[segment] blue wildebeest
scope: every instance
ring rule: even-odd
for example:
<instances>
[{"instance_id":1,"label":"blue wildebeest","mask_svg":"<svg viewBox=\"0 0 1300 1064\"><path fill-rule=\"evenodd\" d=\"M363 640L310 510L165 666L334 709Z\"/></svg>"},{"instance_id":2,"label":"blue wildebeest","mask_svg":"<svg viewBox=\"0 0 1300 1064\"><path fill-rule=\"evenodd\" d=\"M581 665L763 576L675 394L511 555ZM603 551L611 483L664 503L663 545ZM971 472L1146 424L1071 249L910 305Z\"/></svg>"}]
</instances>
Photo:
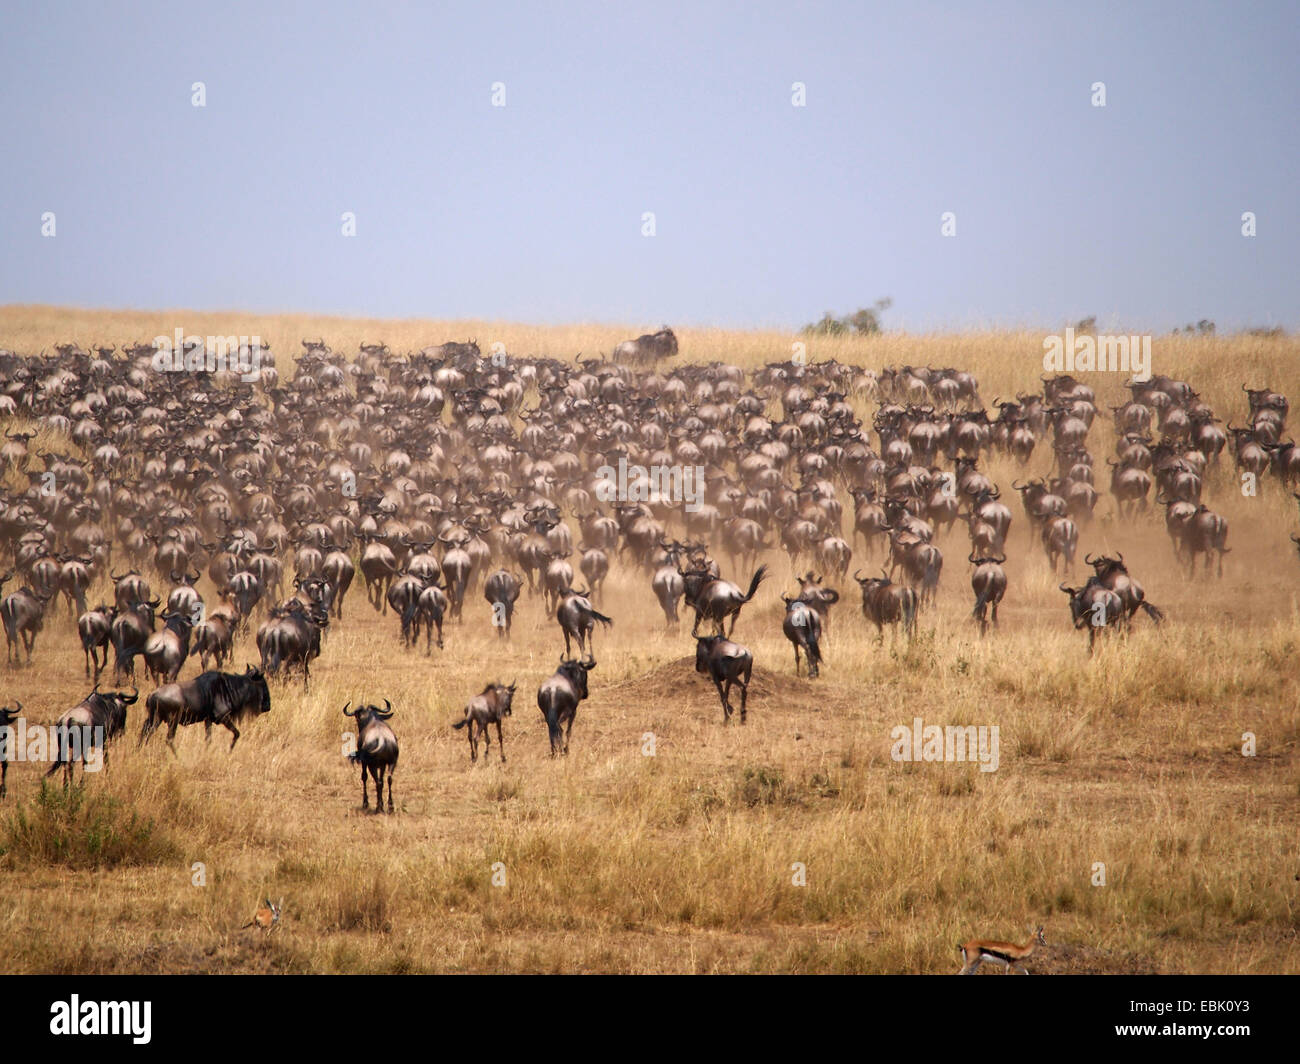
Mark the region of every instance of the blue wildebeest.
<instances>
[{"instance_id":1,"label":"blue wildebeest","mask_svg":"<svg viewBox=\"0 0 1300 1064\"><path fill-rule=\"evenodd\" d=\"M1124 603L1119 594L1104 586L1095 575L1082 587L1072 588L1062 583L1057 586L1070 597L1069 604L1075 629L1087 628L1089 632L1089 656L1093 654L1097 637L1102 631L1125 623L1126 613Z\"/></svg>"},{"instance_id":2,"label":"blue wildebeest","mask_svg":"<svg viewBox=\"0 0 1300 1064\"><path fill-rule=\"evenodd\" d=\"M585 655L594 650L590 636L597 620L607 628L613 623L612 619L594 609L585 591L579 592L567 586L558 592L560 599L556 614L556 618L562 629L565 641L565 657L571 652L571 638L577 641L579 652Z\"/></svg>"},{"instance_id":3,"label":"blue wildebeest","mask_svg":"<svg viewBox=\"0 0 1300 1064\"><path fill-rule=\"evenodd\" d=\"M685 601L697 611L692 629L692 636L697 636L700 623L706 618L717 627L717 634L733 634L740 610L747 603L752 600L767 572L767 565L761 565L754 573L747 593L743 593L736 585L717 577L707 569L693 568L682 573ZM731 617L730 630L724 632L726 617Z\"/></svg>"},{"instance_id":4,"label":"blue wildebeest","mask_svg":"<svg viewBox=\"0 0 1300 1064\"><path fill-rule=\"evenodd\" d=\"M993 626L998 627L998 608L1006 590L1007 578L1002 566L1006 560L1005 555L995 556L976 555L973 550L967 560L976 567L971 577L972 587L976 597L972 615L978 622L981 636L986 633L988 625L988 614L991 608Z\"/></svg>"},{"instance_id":5,"label":"blue wildebeest","mask_svg":"<svg viewBox=\"0 0 1300 1064\"><path fill-rule=\"evenodd\" d=\"M154 611L160 605L161 599L133 601L124 607L119 607L110 629L110 640L114 648L115 662L114 676L117 680L124 673L134 677L134 657L143 652L146 643L153 632L155 622Z\"/></svg>"},{"instance_id":6,"label":"blue wildebeest","mask_svg":"<svg viewBox=\"0 0 1300 1064\"><path fill-rule=\"evenodd\" d=\"M388 781L388 812L393 813L392 780L398 759L399 749L396 737L387 721L395 714L390 701L385 698L385 710L369 704L349 713L350 700L343 709L343 715L355 718L358 731L358 745L356 751L349 755L349 760L361 766L361 779L363 787L363 809L369 809L367 790L367 770L373 780L376 788L376 812L383 812L383 783L386 772Z\"/></svg>"},{"instance_id":7,"label":"blue wildebeest","mask_svg":"<svg viewBox=\"0 0 1300 1064\"><path fill-rule=\"evenodd\" d=\"M63 766L65 787L71 782L74 765L78 761L82 762L84 776L86 759L95 750L102 751L105 768L107 764L106 744L125 730L127 707L138 700L138 691L133 689L130 693L101 693L96 685L89 696L80 703L62 714L54 725L59 749L46 775L47 779Z\"/></svg>"},{"instance_id":8,"label":"blue wildebeest","mask_svg":"<svg viewBox=\"0 0 1300 1064\"><path fill-rule=\"evenodd\" d=\"M321 653L321 632L329 625L327 611L316 605L308 607L296 601L289 609L273 608L270 612L270 619L262 624L257 632L256 641L262 660L262 670L269 676L276 675L282 665L287 673L295 667L301 667L304 678L304 690L309 685L309 662Z\"/></svg>"},{"instance_id":9,"label":"blue wildebeest","mask_svg":"<svg viewBox=\"0 0 1300 1064\"><path fill-rule=\"evenodd\" d=\"M178 727L201 723L205 725L205 738L210 740L212 726L219 723L232 733L231 752L241 734L235 724L250 714L260 715L270 711L269 687L261 670L249 665L244 674L207 671L188 681L164 685L150 695L145 703L149 715L142 726L137 745L144 745L161 723L167 725L167 744L175 754L174 740Z\"/></svg>"},{"instance_id":10,"label":"blue wildebeest","mask_svg":"<svg viewBox=\"0 0 1300 1064\"><path fill-rule=\"evenodd\" d=\"M191 615L187 612L165 612L162 616L164 627L162 631L152 635L147 639L143 651L147 673L154 682L174 683L189 653L190 638L193 626Z\"/></svg>"},{"instance_id":11,"label":"blue wildebeest","mask_svg":"<svg viewBox=\"0 0 1300 1064\"><path fill-rule=\"evenodd\" d=\"M492 623L497 629L499 638L509 638L515 604L521 593L523 582L522 578L515 575L504 569L500 569L488 576L484 586L484 595L492 610Z\"/></svg>"},{"instance_id":12,"label":"blue wildebeest","mask_svg":"<svg viewBox=\"0 0 1300 1064\"><path fill-rule=\"evenodd\" d=\"M861 586L863 598L862 608L864 616L875 624L878 630L879 641L883 643L883 625L902 622L905 634L910 640L915 630L915 621L919 605L919 596L914 588L893 584L882 568L882 578L861 578L855 571L854 578Z\"/></svg>"},{"instance_id":13,"label":"blue wildebeest","mask_svg":"<svg viewBox=\"0 0 1300 1064\"><path fill-rule=\"evenodd\" d=\"M793 645L796 662L796 675L799 675L801 650L807 662L808 678L817 678L821 661L820 641L822 626L820 614L807 602L800 598L793 599L781 595L786 610L783 622L783 632Z\"/></svg>"},{"instance_id":14,"label":"blue wildebeest","mask_svg":"<svg viewBox=\"0 0 1300 1064\"><path fill-rule=\"evenodd\" d=\"M93 666L93 682L97 682L101 671L107 665L108 647L112 625L117 613L116 608L102 603L93 610L86 611L77 620L78 631L83 650L87 678L92 678L92 664Z\"/></svg>"},{"instance_id":15,"label":"blue wildebeest","mask_svg":"<svg viewBox=\"0 0 1300 1064\"><path fill-rule=\"evenodd\" d=\"M561 752L567 755L569 748L569 739L579 703L588 697L588 673L597 666L594 658L588 657L582 660L564 658L554 674L541 684L537 697L538 705L547 723L552 757Z\"/></svg>"},{"instance_id":16,"label":"blue wildebeest","mask_svg":"<svg viewBox=\"0 0 1300 1064\"><path fill-rule=\"evenodd\" d=\"M7 661L21 663L21 650L26 650L26 663L30 664L36 636L42 630L45 610L56 592L34 591L31 587L25 586L18 591L12 593L0 601L0 620L3 624L7 642Z\"/></svg>"},{"instance_id":17,"label":"blue wildebeest","mask_svg":"<svg viewBox=\"0 0 1300 1064\"><path fill-rule=\"evenodd\" d=\"M467 726L472 763L477 760L477 738L480 734L485 744L485 757L490 745L488 730L490 724L496 724L501 762L506 762L501 726L503 717L512 715L512 698L517 685L513 682L508 687L498 683L488 684L481 693L473 697L466 706L464 719L452 725L457 730Z\"/></svg>"},{"instance_id":18,"label":"blue wildebeest","mask_svg":"<svg viewBox=\"0 0 1300 1064\"><path fill-rule=\"evenodd\" d=\"M728 723L733 712L729 699L733 686L739 686L741 690L740 720L743 725L746 721L747 711L747 690L752 675L753 661L751 652L742 645L735 643L721 635L697 636L696 672L709 676L716 688L724 710L724 723Z\"/></svg>"}]
</instances>

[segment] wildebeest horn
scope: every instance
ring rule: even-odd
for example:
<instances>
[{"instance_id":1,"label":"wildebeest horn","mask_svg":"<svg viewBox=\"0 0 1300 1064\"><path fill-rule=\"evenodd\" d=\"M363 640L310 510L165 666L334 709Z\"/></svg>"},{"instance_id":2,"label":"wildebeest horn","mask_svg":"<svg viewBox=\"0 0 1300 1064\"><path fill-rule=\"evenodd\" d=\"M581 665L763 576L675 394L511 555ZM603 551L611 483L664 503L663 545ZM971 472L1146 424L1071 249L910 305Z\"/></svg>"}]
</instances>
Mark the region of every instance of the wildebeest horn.
<instances>
[{"instance_id":1,"label":"wildebeest horn","mask_svg":"<svg viewBox=\"0 0 1300 1064\"><path fill-rule=\"evenodd\" d=\"M1092 558L1090 553L1085 553L1085 564L1090 565L1095 564Z\"/></svg>"},{"instance_id":2,"label":"wildebeest horn","mask_svg":"<svg viewBox=\"0 0 1300 1064\"><path fill-rule=\"evenodd\" d=\"M344 706L342 711L343 715L351 717L356 715L356 712L349 713L348 708L350 705L350 699Z\"/></svg>"},{"instance_id":3,"label":"wildebeest horn","mask_svg":"<svg viewBox=\"0 0 1300 1064\"><path fill-rule=\"evenodd\" d=\"M968 561L973 564L976 564L976 560L973 550L968 557Z\"/></svg>"}]
</instances>

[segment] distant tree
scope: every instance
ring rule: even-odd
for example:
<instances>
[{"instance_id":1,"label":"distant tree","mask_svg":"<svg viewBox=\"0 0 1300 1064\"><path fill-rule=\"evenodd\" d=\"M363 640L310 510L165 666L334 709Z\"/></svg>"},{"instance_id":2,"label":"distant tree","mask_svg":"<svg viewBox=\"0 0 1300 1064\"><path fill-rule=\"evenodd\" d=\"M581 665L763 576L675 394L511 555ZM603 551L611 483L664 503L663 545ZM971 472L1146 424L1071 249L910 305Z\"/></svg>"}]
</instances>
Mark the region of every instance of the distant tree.
<instances>
[{"instance_id":1,"label":"distant tree","mask_svg":"<svg viewBox=\"0 0 1300 1064\"><path fill-rule=\"evenodd\" d=\"M1090 316L1077 322L1074 326L1075 333L1095 333L1096 325L1096 316Z\"/></svg>"},{"instance_id":2,"label":"distant tree","mask_svg":"<svg viewBox=\"0 0 1300 1064\"><path fill-rule=\"evenodd\" d=\"M823 317L817 322L806 325L802 331L805 335L828 336L839 336L849 334L863 336L878 334L881 330L881 314L892 306L892 299L887 297L877 300L871 307L859 308L856 312L839 319L830 311L824 312Z\"/></svg>"}]
</instances>

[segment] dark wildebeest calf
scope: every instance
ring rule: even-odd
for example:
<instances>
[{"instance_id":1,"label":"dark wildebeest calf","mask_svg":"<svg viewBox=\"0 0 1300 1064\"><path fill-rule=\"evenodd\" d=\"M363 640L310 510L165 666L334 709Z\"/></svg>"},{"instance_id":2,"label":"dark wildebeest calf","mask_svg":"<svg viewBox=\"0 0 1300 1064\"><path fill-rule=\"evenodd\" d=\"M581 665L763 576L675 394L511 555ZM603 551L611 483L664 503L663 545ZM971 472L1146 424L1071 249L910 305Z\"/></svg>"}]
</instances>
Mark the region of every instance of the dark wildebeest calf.
<instances>
[{"instance_id":1,"label":"dark wildebeest calf","mask_svg":"<svg viewBox=\"0 0 1300 1064\"><path fill-rule=\"evenodd\" d=\"M393 813L392 781L399 754L398 740L386 721L394 715L390 700L385 699L385 710L369 704L349 713L350 701L344 705L343 714L355 718L358 730L358 748L348 757L352 762L361 766L361 777L363 788L363 809L368 809L367 776L368 770L376 788L376 812L383 811L383 783L386 772L388 783L388 812Z\"/></svg>"},{"instance_id":2,"label":"dark wildebeest calf","mask_svg":"<svg viewBox=\"0 0 1300 1064\"><path fill-rule=\"evenodd\" d=\"M249 714L262 715L270 710L269 689L264 675L260 669L248 665L244 674L207 671L188 681L164 685L150 695L145 703L149 715L142 726L137 746L144 744L161 723L167 724L167 744L175 754L174 740L178 727L201 723L205 725L205 738L210 740L212 726L219 723L232 733L231 752L240 736L236 723Z\"/></svg>"},{"instance_id":3,"label":"dark wildebeest calf","mask_svg":"<svg viewBox=\"0 0 1300 1064\"><path fill-rule=\"evenodd\" d=\"M538 705L547 723L552 757L561 752L567 755L569 748L569 740L578 704L588 697L588 673L596 667L596 661L589 657L583 660L563 659L555 673L540 685L537 697Z\"/></svg>"},{"instance_id":4,"label":"dark wildebeest calf","mask_svg":"<svg viewBox=\"0 0 1300 1064\"><path fill-rule=\"evenodd\" d=\"M485 754L490 747L489 724L496 724L501 761L505 763L504 747L501 724L503 717L512 715L512 698L517 686L512 681L512 685L488 684L481 693L473 697L466 706L464 719L452 725L456 729L469 726L468 735L472 762L477 761L477 741L480 733L485 744Z\"/></svg>"},{"instance_id":5,"label":"dark wildebeest calf","mask_svg":"<svg viewBox=\"0 0 1300 1064\"><path fill-rule=\"evenodd\" d=\"M740 720L743 725L746 721L747 711L747 690L752 673L753 661L751 651L721 635L697 636L696 672L710 677L716 688L724 710L724 723L729 722L733 710L728 698L733 686L738 685L741 690Z\"/></svg>"}]
</instances>

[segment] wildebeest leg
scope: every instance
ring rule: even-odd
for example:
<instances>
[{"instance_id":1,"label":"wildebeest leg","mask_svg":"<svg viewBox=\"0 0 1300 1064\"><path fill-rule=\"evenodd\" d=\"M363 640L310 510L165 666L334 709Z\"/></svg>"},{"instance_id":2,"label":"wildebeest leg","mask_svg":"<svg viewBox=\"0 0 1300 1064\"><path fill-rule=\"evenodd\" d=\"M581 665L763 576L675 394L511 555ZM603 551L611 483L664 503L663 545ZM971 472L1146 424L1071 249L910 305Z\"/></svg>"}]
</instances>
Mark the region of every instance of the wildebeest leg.
<instances>
[{"instance_id":1,"label":"wildebeest leg","mask_svg":"<svg viewBox=\"0 0 1300 1064\"><path fill-rule=\"evenodd\" d=\"M229 750L232 752L240 735L240 733L231 719L227 717L220 722L232 733L232 740Z\"/></svg>"},{"instance_id":2,"label":"wildebeest leg","mask_svg":"<svg viewBox=\"0 0 1300 1064\"><path fill-rule=\"evenodd\" d=\"M794 642L794 654L796 661L796 677L800 676L800 651L798 642Z\"/></svg>"},{"instance_id":3,"label":"wildebeest leg","mask_svg":"<svg viewBox=\"0 0 1300 1064\"><path fill-rule=\"evenodd\" d=\"M179 726L177 722L173 721L168 723L168 730L166 742L174 755L178 757L178 753L174 745L174 740Z\"/></svg>"},{"instance_id":4,"label":"wildebeest leg","mask_svg":"<svg viewBox=\"0 0 1300 1064\"><path fill-rule=\"evenodd\" d=\"M502 734L502 725L499 717L496 722L496 727L498 734L498 740L500 757L502 764L507 760L504 753L504 746Z\"/></svg>"},{"instance_id":5,"label":"wildebeest leg","mask_svg":"<svg viewBox=\"0 0 1300 1064\"><path fill-rule=\"evenodd\" d=\"M741 722L743 725L746 721L747 709L747 692L752 669L747 669L744 676L743 680L739 681L741 689Z\"/></svg>"},{"instance_id":6,"label":"wildebeest leg","mask_svg":"<svg viewBox=\"0 0 1300 1064\"><path fill-rule=\"evenodd\" d=\"M569 742L573 725L576 718L576 709L569 717L565 731L564 740L563 752L566 756L569 752Z\"/></svg>"},{"instance_id":7,"label":"wildebeest leg","mask_svg":"<svg viewBox=\"0 0 1300 1064\"><path fill-rule=\"evenodd\" d=\"M731 712L731 709L722 683L718 678L714 677L713 681L721 702L724 712L724 724L728 723Z\"/></svg>"},{"instance_id":8,"label":"wildebeest leg","mask_svg":"<svg viewBox=\"0 0 1300 1064\"><path fill-rule=\"evenodd\" d=\"M394 766L390 765L387 770L388 792L388 797L387 810L390 814L394 812L394 807L392 793L392 783L395 770Z\"/></svg>"},{"instance_id":9,"label":"wildebeest leg","mask_svg":"<svg viewBox=\"0 0 1300 1064\"><path fill-rule=\"evenodd\" d=\"M363 810L369 809L367 787L367 767L363 764L361 768L361 778L363 786Z\"/></svg>"},{"instance_id":10,"label":"wildebeest leg","mask_svg":"<svg viewBox=\"0 0 1300 1064\"><path fill-rule=\"evenodd\" d=\"M476 735L477 725L477 719L471 718L468 725L467 731L471 754L471 762L474 763L477 759L477 739Z\"/></svg>"}]
</instances>

